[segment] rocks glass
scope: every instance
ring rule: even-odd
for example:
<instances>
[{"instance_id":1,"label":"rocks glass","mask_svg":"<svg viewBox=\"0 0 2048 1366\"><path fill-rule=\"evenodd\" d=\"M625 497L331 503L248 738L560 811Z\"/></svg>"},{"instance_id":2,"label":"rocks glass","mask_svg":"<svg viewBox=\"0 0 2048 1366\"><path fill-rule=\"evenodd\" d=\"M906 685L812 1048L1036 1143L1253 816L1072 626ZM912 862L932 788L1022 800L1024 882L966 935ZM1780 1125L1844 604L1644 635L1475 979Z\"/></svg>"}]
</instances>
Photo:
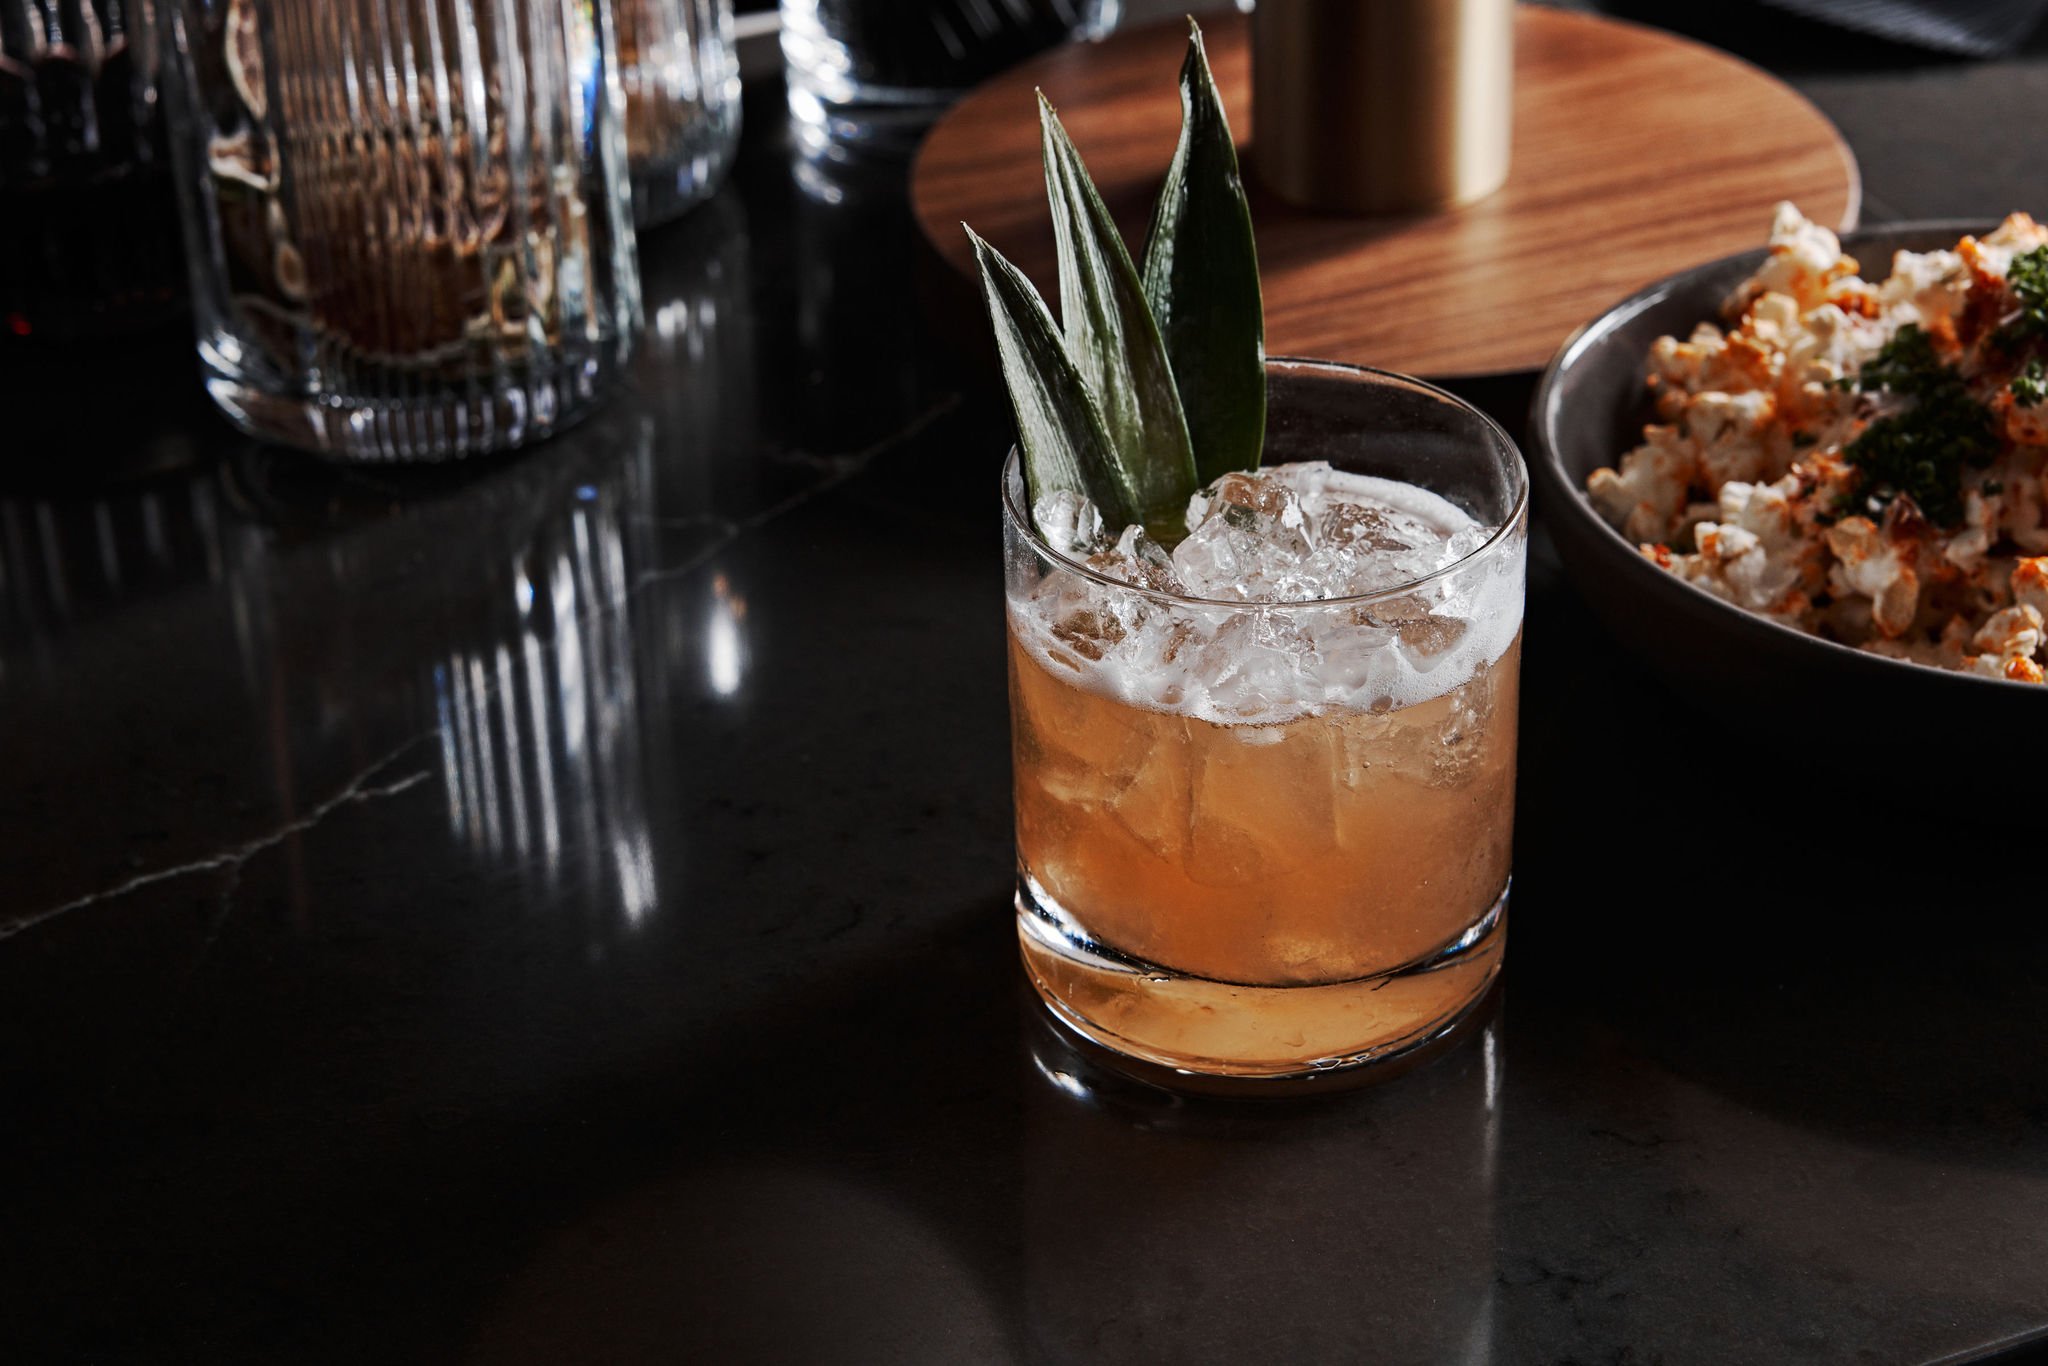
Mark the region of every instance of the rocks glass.
<instances>
[{"instance_id":1,"label":"rocks glass","mask_svg":"<svg viewBox=\"0 0 2048 1366\"><path fill-rule=\"evenodd\" d=\"M955 97L992 75L1071 36L1099 36L1115 26L1123 0L825 0L781 0L782 46L787 65L790 107L800 138L815 149L829 142L910 141Z\"/></svg>"},{"instance_id":2,"label":"rocks glass","mask_svg":"<svg viewBox=\"0 0 2048 1366\"><path fill-rule=\"evenodd\" d=\"M1060 553L1031 525L1017 458L1005 470L1006 576L1018 866L1017 921L1028 976L1057 1019L1095 1044L1182 1078L1292 1079L1409 1054L1449 1035L1481 1003L1502 962L1510 865L1526 532L1526 470L1511 440L1489 419L1447 394L1405 377L1321 362L1270 361L1265 467L1316 461L1379 481L1394 506L1420 509L1443 534L1410 562L1373 516L1241 506L1193 533L1174 558L1232 556L1281 582L1327 572L1344 546L1364 556L1342 571L1372 589L1309 602L1198 598L1161 587L1163 566L1137 574L1110 549L1079 559Z\"/></svg>"},{"instance_id":3,"label":"rocks glass","mask_svg":"<svg viewBox=\"0 0 2048 1366\"><path fill-rule=\"evenodd\" d=\"M714 192L734 153L740 128L740 82L734 46L732 0L614 0L621 81L625 95L625 132L636 222L647 227L676 217Z\"/></svg>"},{"instance_id":4,"label":"rocks glass","mask_svg":"<svg viewBox=\"0 0 2048 1366\"><path fill-rule=\"evenodd\" d=\"M358 460L436 459L509 447L544 436L584 414L625 357L641 307L609 3L545 6L470 0L161 0L166 85L204 383L219 406L249 433Z\"/></svg>"},{"instance_id":5,"label":"rocks glass","mask_svg":"<svg viewBox=\"0 0 2048 1366\"><path fill-rule=\"evenodd\" d=\"M184 303L173 204L158 107L156 57L143 20L149 0L0 0L0 349L18 341L86 341L173 321Z\"/></svg>"}]
</instances>

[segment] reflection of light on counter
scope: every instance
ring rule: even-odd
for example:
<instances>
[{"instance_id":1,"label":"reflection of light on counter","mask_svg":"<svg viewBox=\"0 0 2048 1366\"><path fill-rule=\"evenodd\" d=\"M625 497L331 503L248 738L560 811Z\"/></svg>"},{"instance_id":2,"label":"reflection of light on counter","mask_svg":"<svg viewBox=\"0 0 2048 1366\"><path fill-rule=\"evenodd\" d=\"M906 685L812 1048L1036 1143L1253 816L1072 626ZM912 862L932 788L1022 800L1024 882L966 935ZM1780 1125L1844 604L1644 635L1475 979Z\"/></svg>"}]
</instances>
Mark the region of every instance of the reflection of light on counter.
<instances>
[{"instance_id":1,"label":"reflection of light on counter","mask_svg":"<svg viewBox=\"0 0 2048 1366\"><path fill-rule=\"evenodd\" d=\"M713 599L706 622L706 659L710 687L721 697L731 697L741 688L746 662L746 644L742 628L747 608L745 598L733 591L725 574L719 572L712 580Z\"/></svg>"},{"instance_id":2,"label":"reflection of light on counter","mask_svg":"<svg viewBox=\"0 0 2048 1366\"><path fill-rule=\"evenodd\" d=\"M1497 1170L1500 1120L1497 1106L1501 1083L1501 1064L1497 1038L1500 1026L1497 1018L1485 1026L1483 1033L1484 1122L1481 1155L1481 1180L1489 1192L1493 1187ZM1493 1359L1489 1357L1473 1359Z\"/></svg>"},{"instance_id":3,"label":"reflection of light on counter","mask_svg":"<svg viewBox=\"0 0 2048 1366\"><path fill-rule=\"evenodd\" d=\"M845 191L837 184L812 161L806 160L798 163L795 170L795 178L801 190L818 202L830 205L838 205L845 200Z\"/></svg>"},{"instance_id":4,"label":"reflection of light on counter","mask_svg":"<svg viewBox=\"0 0 2048 1366\"><path fill-rule=\"evenodd\" d=\"M462 791L456 776L460 772L447 666L437 664L433 671L433 684L445 790L448 798L448 817L451 830L458 838L463 834L466 808Z\"/></svg>"},{"instance_id":5,"label":"reflection of light on counter","mask_svg":"<svg viewBox=\"0 0 2048 1366\"><path fill-rule=\"evenodd\" d=\"M544 865L552 879L559 868L562 842L560 817L554 782L554 760L548 719L542 655L539 643L530 630L522 633L524 677L534 743L540 826Z\"/></svg>"},{"instance_id":6,"label":"reflection of light on counter","mask_svg":"<svg viewBox=\"0 0 2048 1366\"><path fill-rule=\"evenodd\" d=\"M447 670L451 678L453 744L459 757L459 765L451 775L451 783L458 785L461 796L462 818L458 833L467 833L473 849L481 849L482 831L480 796L468 671L465 658L457 655Z\"/></svg>"},{"instance_id":7,"label":"reflection of light on counter","mask_svg":"<svg viewBox=\"0 0 2048 1366\"><path fill-rule=\"evenodd\" d=\"M509 650L501 641L495 652L495 692L505 703L498 709L504 746L507 771L513 778L508 784L510 803L510 821L515 851L523 863L530 846L525 783L520 780L526 769L523 759L520 732L513 700L517 696Z\"/></svg>"},{"instance_id":8,"label":"reflection of light on counter","mask_svg":"<svg viewBox=\"0 0 2048 1366\"><path fill-rule=\"evenodd\" d=\"M582 633L574 628L576 617L576 600L573 570L565 554L555 561L551 575L551 594L556 632L556 647L559 658L559 709L563 719L563 748L566 759L573 764L582 759L587 716L584 689L585 678ZM581 518L577 529L581 538Z\"/></svg>"},{"instance_id":9,"label":"reflection of light on counter","mask_svg":"<svg viewBox=\"0 0 2048 1366\"><path fill-rule=\"evenodd\" d=\"M792 82L788 94L788 100L793 126L800 146L811 154L824 154L831 148L834 121L821 100L813 93Z\"/></svg>"},{"instance_id":10,"label":"reflection of light on counter","mask_svg":"<svg viewBox=\"0 0 2048 1366\"><path fill-rule=\"evenodd\" d=\"M614 841L614 858L619 881L623 909L629 923L637 926L655 903L655 877L651 855L644 832L637 832L633 838L622 837Z\"/></svg>"},{"instance_id":11,"label":"reflection of light on counter","mask_svg":"<svg viewBox=\"0 0 2048 1366\"><path fill-rule=\"evenodd\" d=\"M1032 1061L1034 1067L1043 1077L1057 1088L1079 1100L1093 1102L1086 1085L1070 1072L1054 1067L1034 1051Z\"/></svg>"},{"instance_id":12,"label":"reflection of light on counter","mask_svg":"<svg viewBox=\"0 0 2048 1366\"><path fill-rule=\"evenodd\" d=\"M660 305L653 313L651 329L661 355L672 357L680 351L694 361L703 361L718 324L718 312L715 300L706 299L693 303L688 300L674 300Z\"/></svg>"},{"instance_id":13,"label":"reflection of light on counter","mask_svg":"<svg viewBox=\"0 0 2048 1366\"><path fill-rule=\"evenodd\" d=\"M652 321L656 336L664 342L671 342L687 330L691 320L691 307L687 300L677 300L662 304L656 310Z\"/></svg>"},{"instance_id":14,"label":"reflection of light on counter","mask_svg":"<svg viewBox=\"0 0 2048 1366\"><path fill-rule=\"evenodd\" d=\"M567 518L554 523L511 565L509 596L516 613L493 638L454 652L433 671L437 723L453 833L486 862L521 870L533 860L551 901L563 892L630 925L641 924L659 903L658 877L646 823L644 782L640 764L642 715L635 674L627 564L618 511L630 498L618 488L590 485L576 488Z\"/></svg>"},{"instance_id":15,"label":"reflection of light on counter","mask_svg":"<svg viewBox=\"0 0 2048 1366\"><path fill-rule=\"evenodd\" d=\"M479 787L486 838L492 853L500 852L504 845L500 818L498 765L489 712L493 692L487 684L481 661L472 655L467 661L472 705L473 740L479 774ZM508 775L513 783L520 781L521 775L515 773Z\"/></svg>"},{"instance_id":16,"label":"reflection of light on counter","mask_svg":"<svg viewBox=\"0 0 2048 1366\"><path fill-rule=\"evenodd\" d=\"M88 499L19 497L0 493L0 648L18 662L46 666L51 660L45 648L86 622L115 611L149 593L202 578L221 582L225 557L249 548L256 538L246 538L238 527L224 532L214 505L222 494L213 480L193 477L178 487L165 482L135 488L122 483Z\"/></svg>"}]
</instances>

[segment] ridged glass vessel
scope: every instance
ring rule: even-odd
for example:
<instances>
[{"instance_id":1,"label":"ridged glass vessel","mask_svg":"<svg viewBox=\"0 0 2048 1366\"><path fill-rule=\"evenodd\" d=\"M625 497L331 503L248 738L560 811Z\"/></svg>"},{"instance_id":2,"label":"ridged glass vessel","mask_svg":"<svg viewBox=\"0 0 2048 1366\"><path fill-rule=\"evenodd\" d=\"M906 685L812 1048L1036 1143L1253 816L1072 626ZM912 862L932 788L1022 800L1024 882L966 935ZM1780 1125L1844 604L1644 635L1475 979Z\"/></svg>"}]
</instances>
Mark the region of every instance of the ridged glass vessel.
<instances>
[{"instance_id":1,"label":"ridged glass vessel","mask_svg":"<svg viewBox=\"0 0 2048 1366\"><path fill-rule=\"evenodd\" d=\"M936 113L983 79L1071 36L1098 37L1116 26L1123 0L781 0L782 46L787 68L789 103L800 139L815 148L839 142L914 140Z\"/></svg>"},{"instance_id":2,"label":"ridged glass vessel","mask_svg":"<svg viewBox=\"0 0 2048 1366\"><path fill-rule=\"evenodd\" d=\"M740 126L740 81L734 45L732 0L614 0L621 81L625 94L625 129L636 222L644 226L671 220L714 192L735 150Z\"/></svg>"},{"instance_id":3,"label":"ridged glass vessel","mask_svg":"<svg viewBox=\"0 0 2048 1366\"><path fill-rule=\"evenodd\" d=\"M584 414L625 358L641 314L610 0L163 0L166 84L203 378L218 406L247 432L330 454L361 460L437 459L507 448L545 436Z\"/></svg>"},{"instance_id":4,"label":"ridged glass vessel","mask_svg":"<svg viewBox=\"0 0 2048 1366\"><path fill-rule=\"evenodd\" d=\"M0 0L0 356L17 343L82 342L174 320L182 304L182 280L156 88L156 58L142 22L149 0Z\"/></svg>"}]
</instances>

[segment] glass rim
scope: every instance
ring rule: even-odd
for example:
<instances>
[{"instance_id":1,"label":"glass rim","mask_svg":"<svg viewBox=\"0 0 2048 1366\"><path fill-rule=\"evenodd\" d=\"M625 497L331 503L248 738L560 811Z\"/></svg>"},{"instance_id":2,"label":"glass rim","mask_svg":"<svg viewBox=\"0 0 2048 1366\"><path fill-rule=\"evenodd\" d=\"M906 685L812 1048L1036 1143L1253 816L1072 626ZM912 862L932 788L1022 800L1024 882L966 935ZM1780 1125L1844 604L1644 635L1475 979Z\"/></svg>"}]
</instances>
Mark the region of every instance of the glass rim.
<instances>
[{"instance_id":1,"label":"glass rim","mask_svg":"<svg viewBox=\"0 0 2048 1366\"><path fill-rule=\"evenodd\" d=\"M1012 492L1012 472L1021 472L1021 448L1013 442L1002 465L1001 494L1007 520L1040 555L1096 583L1161 602L1203 608L1291 610L1354 606L1402 597L1495 554L1526 519L1530 490L1529 467L1518 446L1498 422L1466 400L1417 377L1372 366L1305 357L1269 356L1265 362L1267 371L1321 371L1357 379L1361 377L1395 381L1432 396L1476 418L1506 460L1514 482L1514 498L1508 513L1482 544L1426 574L1371 592L1337 597L1272 601L1204 598L1135 584L1105 573L1051 546L1034 527L1029 511ZM1021 476L1016 485L1029 496Z\"/></svg>"}]
</instances>

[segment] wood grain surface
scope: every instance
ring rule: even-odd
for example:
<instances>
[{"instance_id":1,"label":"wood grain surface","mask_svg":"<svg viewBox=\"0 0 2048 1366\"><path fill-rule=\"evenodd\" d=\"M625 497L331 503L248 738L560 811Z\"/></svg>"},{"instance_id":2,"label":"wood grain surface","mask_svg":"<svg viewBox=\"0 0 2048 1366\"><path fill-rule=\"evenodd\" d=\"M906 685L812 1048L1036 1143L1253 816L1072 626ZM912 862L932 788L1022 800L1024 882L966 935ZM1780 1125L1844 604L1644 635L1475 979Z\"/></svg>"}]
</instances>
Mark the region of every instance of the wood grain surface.
<instances>
[{"instance_id":1,"label":"wood grain surface","mask_svg":"<svg viewBox=\"0 0 2048 1366\"><path fill-rule=\"evenodd\" d=\"M1538 369L1574 329L1641 285L1713 258L1762 244L1775 203L1789 198L1818 222L1854 227L1861 195L1855 159L1833 126L1802 97L1765 73L1721 52L1646 28L1592 16L1525 7L1517 15L1514 161L1507 186L1484 201L1456 210L1407 218L1361 219L1306 213L1259 191L1248 167L1264 282L1268 352L1352 361L1442 378ZM1055 102L1136 256L1179 129L1177 73L1186 43L1185 23L1176 20L1058 49L985 83L948 113L927 136L913 171L914 210L933 247L965 277L972 267L961 222L971 223L1056 298L1052 237L1040 167L1034 86ZM1256 157L1249 93L1248 24L1241 15L1217 15L1204 24L1210 55L1244 159Z\"/></svg>"}]
</instances>

